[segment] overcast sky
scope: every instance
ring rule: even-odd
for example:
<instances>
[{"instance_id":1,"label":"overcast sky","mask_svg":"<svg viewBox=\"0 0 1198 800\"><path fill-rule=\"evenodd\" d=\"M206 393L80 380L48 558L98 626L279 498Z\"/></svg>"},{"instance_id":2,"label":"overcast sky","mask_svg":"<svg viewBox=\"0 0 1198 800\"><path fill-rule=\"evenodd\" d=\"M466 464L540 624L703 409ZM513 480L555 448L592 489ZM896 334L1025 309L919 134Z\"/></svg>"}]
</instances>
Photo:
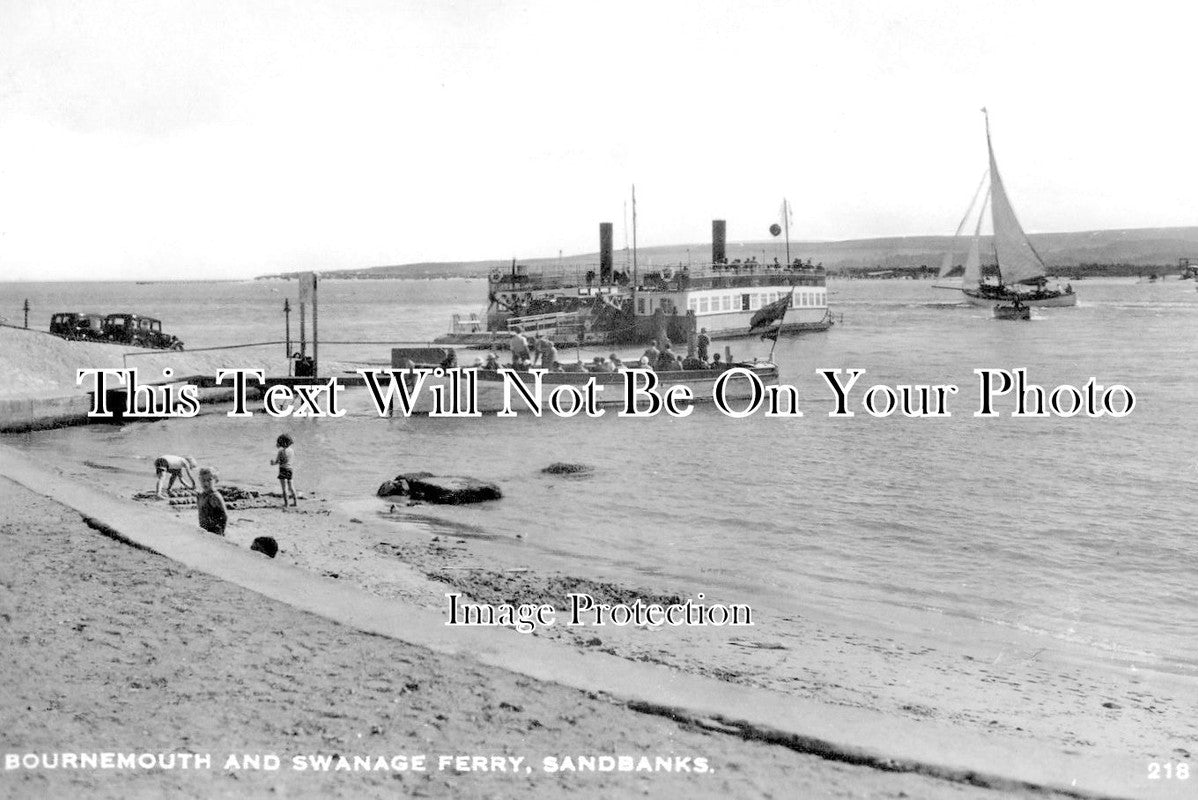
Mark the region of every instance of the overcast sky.
<instances>
[{"instance_id":1,"label":"overcast sky","mask_svg":"<svg viewBox=\"0 0 1198 800\"><path fill-rule=\"evenodd\" d=\"M1187 3L913 2L406 2L402 0L210 0L141 2L0 0L0 279L243 278L266 272L594 251L599 221L613 221L620 246L630 184L637 184L639 241L646 245L708 241L711 218L725 218L731 239L765 239L784 195L793 202L796 239L835 239L953 232L987 164L981 106L989 107L997 156L1014 206L1029 232L1198 225L1196 180L1198 16Z\"/></svg>"}]
</instances>

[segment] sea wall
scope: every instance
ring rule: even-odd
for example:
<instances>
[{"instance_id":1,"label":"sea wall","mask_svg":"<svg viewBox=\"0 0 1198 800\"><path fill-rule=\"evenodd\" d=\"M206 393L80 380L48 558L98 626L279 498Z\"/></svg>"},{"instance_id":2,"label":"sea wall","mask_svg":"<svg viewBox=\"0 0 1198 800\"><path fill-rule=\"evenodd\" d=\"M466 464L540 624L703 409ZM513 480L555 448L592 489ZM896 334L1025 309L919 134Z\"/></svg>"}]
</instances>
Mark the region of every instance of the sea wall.
<instances>
[{"instance_id":1,"label":"sea wall","mask_svg":"<svg viewBox=\"0 0 1198 800\"><path fill-rule=\"evenodd\" d=\"M76 379L78 370L87 369L136 367L141 384L162 383L162 371L169 368L174 371L175 381L190 382L200 388L197 394L200 403L222 402L231 398L233 390L228 386L215 387L213 379L217 369L242 365L246 351L210 351L201 353L144 349L118 344L71 341L41 331L0 325L0 433L11 433L97 422L86 415L92 406L91 380L79 384ZM263 366L262 358L254 357L254 366ZM278 365L278 369L285 371L286 365Z\"/></svg>"},{"instance_id":2,"label":"sea wall","mask_svg":"<svg viewBox=\"0 0 1198 800\"><path fill-rule=\"evenodd\" d=\"M124 422L122 411L125 401L123 388L107 391L107 407L113 411L112 418L94 418L87 416L93 405L94 392L58 397L0 398L0 433L14 433L87 424L112 424ZM196 391L197 401L203 404L227 402L233 400L233 388L228 386L200 387ZM260 390L252 386L246 395L253 400L260 396ZM139 421L158 419L162 417L139 417Z\"/></svg>"},{"instance_id":3,"label":"sea wall","mask_svg":"<svg viewBox=\"0 0 1198 800\"><path fill-rule=\"evenodd\" d=\"M88 393L64 397L10 398L0 398L0 433L12 433L82 424L86 424L89 420L86 413L91 409L92 397Z\"/></svg>"}]
</instances>

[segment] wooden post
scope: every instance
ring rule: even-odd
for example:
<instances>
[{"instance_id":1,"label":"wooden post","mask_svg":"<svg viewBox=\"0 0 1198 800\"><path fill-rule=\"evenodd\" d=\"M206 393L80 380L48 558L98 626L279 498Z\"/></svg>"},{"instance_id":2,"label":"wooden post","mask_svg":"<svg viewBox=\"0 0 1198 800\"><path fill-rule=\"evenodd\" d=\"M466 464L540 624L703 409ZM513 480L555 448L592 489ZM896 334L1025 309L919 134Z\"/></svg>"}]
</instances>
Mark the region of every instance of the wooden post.
<instances>
[{"instance_id":1,"label":"wooden post","mask_svg":"<svg viewBox=\"0 0 1198 800\"><path fill-rule=\"evenodd\" d=\"M28 321L30 308L30 304L28 298L26 298L23 305L24 313L24 326L27 330L29 326Z\"/></svg>"},{"instance_id":2,"label":"wooden post","mask_svg":"<svg viewBox=\"0 0 1198 800\"><path fill-rule=\"evenodd\" d=\"M318 273L311 273L312 311L312 328L313 354L312 377L317 377L319 373L318 348L318 333L317 290L319 278Z\"/></svg>"},{"instance_id":3,"label":"wooden post","mask_svg":"<svg viewBox=\"0 0 1198 800\"><path fill-rule=\"evenodd\" d=\"M290 307L289 300L285 298L284 303L285 325L285 357L288 368L288 376L291 376L292 372L290 320Z\"/></svg>"}]
</instances>

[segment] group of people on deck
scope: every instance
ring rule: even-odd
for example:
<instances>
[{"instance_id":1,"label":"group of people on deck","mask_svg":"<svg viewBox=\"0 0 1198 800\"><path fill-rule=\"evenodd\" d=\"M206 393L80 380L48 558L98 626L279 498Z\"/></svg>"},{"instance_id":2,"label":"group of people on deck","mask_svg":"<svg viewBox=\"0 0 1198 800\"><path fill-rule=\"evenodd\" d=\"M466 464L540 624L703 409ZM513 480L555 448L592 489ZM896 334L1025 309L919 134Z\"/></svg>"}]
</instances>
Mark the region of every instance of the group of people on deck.
<instances>
[{"instance_id":1,"label":"group of people on deck","mask_svg":"<svg viewBox=\"0 0 1198 800\"><path fill-rule=\"evenodd\" d=\"M726 367L718 353L712 355L710 362L707 355L711 340L704 327L696 339L696 345L694 351L685 356L676 354L668 340L660 339L654 340L644 352L638 365L642 369L652 369L659 372L689 370L722 369Z\"/></svg>"},{"instance_id":2,"label":"group of people on deck","mask_svg":"<svg viewBox=\"0 0 1198 800\"><path fill-rule=\"evenodd\" d=\"M786 271L799 271L806 272L823 270L822 262L815 265L809 257L805 263L801 258L794 258L790 265L781 263L778 258L774 257L772 263L759 263L755 255L744 260L735 259L730 262L726 259L716 262L712 266L713 270L718 271L726 270L737 272L743 269L751 272L759 268Z\"/></svg>"},{"instance_id":3,"label":"group of people on deck","mask_svg":"<svg viewBox=\"0 0 1198 800\"><path fill-rule=\"evenodd\" d=\"M725 368L717 353L708 360L710 338L705 327L696 338L694 351L685 356L676 354L668 340L656 339L644 352L638 362L625 364L614 352L607 357L595 356L591 362L563 363L559 361L557 348L552 341L537 333L530 344L520 327L514 327L508 343L512 358L511 366L516 369L542 368L549 371L572 372L615 372L625 368L651 369L655 371L674 371ZM478 359L474 366L492 370L499 369L501 365L497 354L491 352L484 361Z\"/></svg>"},{"instance_id":4,"label":"group of people on deck","mask_svg":"<svg viewBox=\"0 0 1198 800\"><path fill-rule=\"evenodd\" d=\"M537 367L552 371L559 369L557 347L552 341L537 332L531 344L524 335L521 327L517 326L512 329L512 335L509 341L509 349L512 355L512 366L518 369ZM492 354L492 358L498 363L498 358ZM495 368L488 363L488 368Z\"/></svg>"}]
</instances>

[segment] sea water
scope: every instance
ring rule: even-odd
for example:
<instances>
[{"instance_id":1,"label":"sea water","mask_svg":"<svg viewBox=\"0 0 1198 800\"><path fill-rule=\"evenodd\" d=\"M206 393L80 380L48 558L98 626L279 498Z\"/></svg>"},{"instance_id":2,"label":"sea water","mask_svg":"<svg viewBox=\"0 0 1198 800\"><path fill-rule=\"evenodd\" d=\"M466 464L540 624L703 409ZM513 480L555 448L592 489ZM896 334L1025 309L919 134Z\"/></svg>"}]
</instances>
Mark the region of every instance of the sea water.
<instances>
[{"instance_id":1,"label":"sea water","mask_svg":"<svg viewBox=\"0 0 1198 800\"><path fill-rule=\"evenodd\" d=\"M1198 472L1192 404L1194 340L1198 340L1198 295L1192 282L1077 281L1078 307L1034 310L1031 322L1001 321L925 281L830 281L830 304L839 321L829 332L781 339L775 353L782 382L797 386L802 417L733 419L707 404L685 418L588 418L379 419L361 389L347 390L349 416L339 419L229 419L212 407L195 419L116 427L96 426L12 437L10 441L86 472L89 466L145 471L159 452L185 452L220 466L224 482L273 487L273 438L285 430L296 438L296 486L348 505L371 504L376 485L404 470L469 475L501 484L504 500L475 507L419 508L423 521L477 537L510 563L552 563L576 576L614 578L634 586L709 594L786 611L822 606L853 616L899 607L914 615L942 615L1087 647L1097 655L1198 672L1198 605L1193 531ZM192 348L284 339L283 300L292 302L291 337L299 339L293 282L259 281L239 283L85 284L0 284L1 312L13 322L27 296L40 328L54 311L129 311L157 317ZM487 286L478 280L324 281L320 288L321 356L350 366L388 363L387 347L326 342L426 341L446 330L451 313L482 312ZM1135 394L1136 406L1126 417L1015 419L1013 398L997 398L998 418L978 419L978 369L1026 369L1029 380L1044 387L1123 384ZM947 418L871 417L860 404L861 391L873 385L954 384ZM835 397L817 369L865 369L850 403L853 418L829 418ZM586 479L551 478L540 471L556 461L585 463L595 470ZM765 357L770 343L743 339L729 343L737 358ZM255 366L253 351L233 351L228 366Z\"/></svg>"}]
</instances>

